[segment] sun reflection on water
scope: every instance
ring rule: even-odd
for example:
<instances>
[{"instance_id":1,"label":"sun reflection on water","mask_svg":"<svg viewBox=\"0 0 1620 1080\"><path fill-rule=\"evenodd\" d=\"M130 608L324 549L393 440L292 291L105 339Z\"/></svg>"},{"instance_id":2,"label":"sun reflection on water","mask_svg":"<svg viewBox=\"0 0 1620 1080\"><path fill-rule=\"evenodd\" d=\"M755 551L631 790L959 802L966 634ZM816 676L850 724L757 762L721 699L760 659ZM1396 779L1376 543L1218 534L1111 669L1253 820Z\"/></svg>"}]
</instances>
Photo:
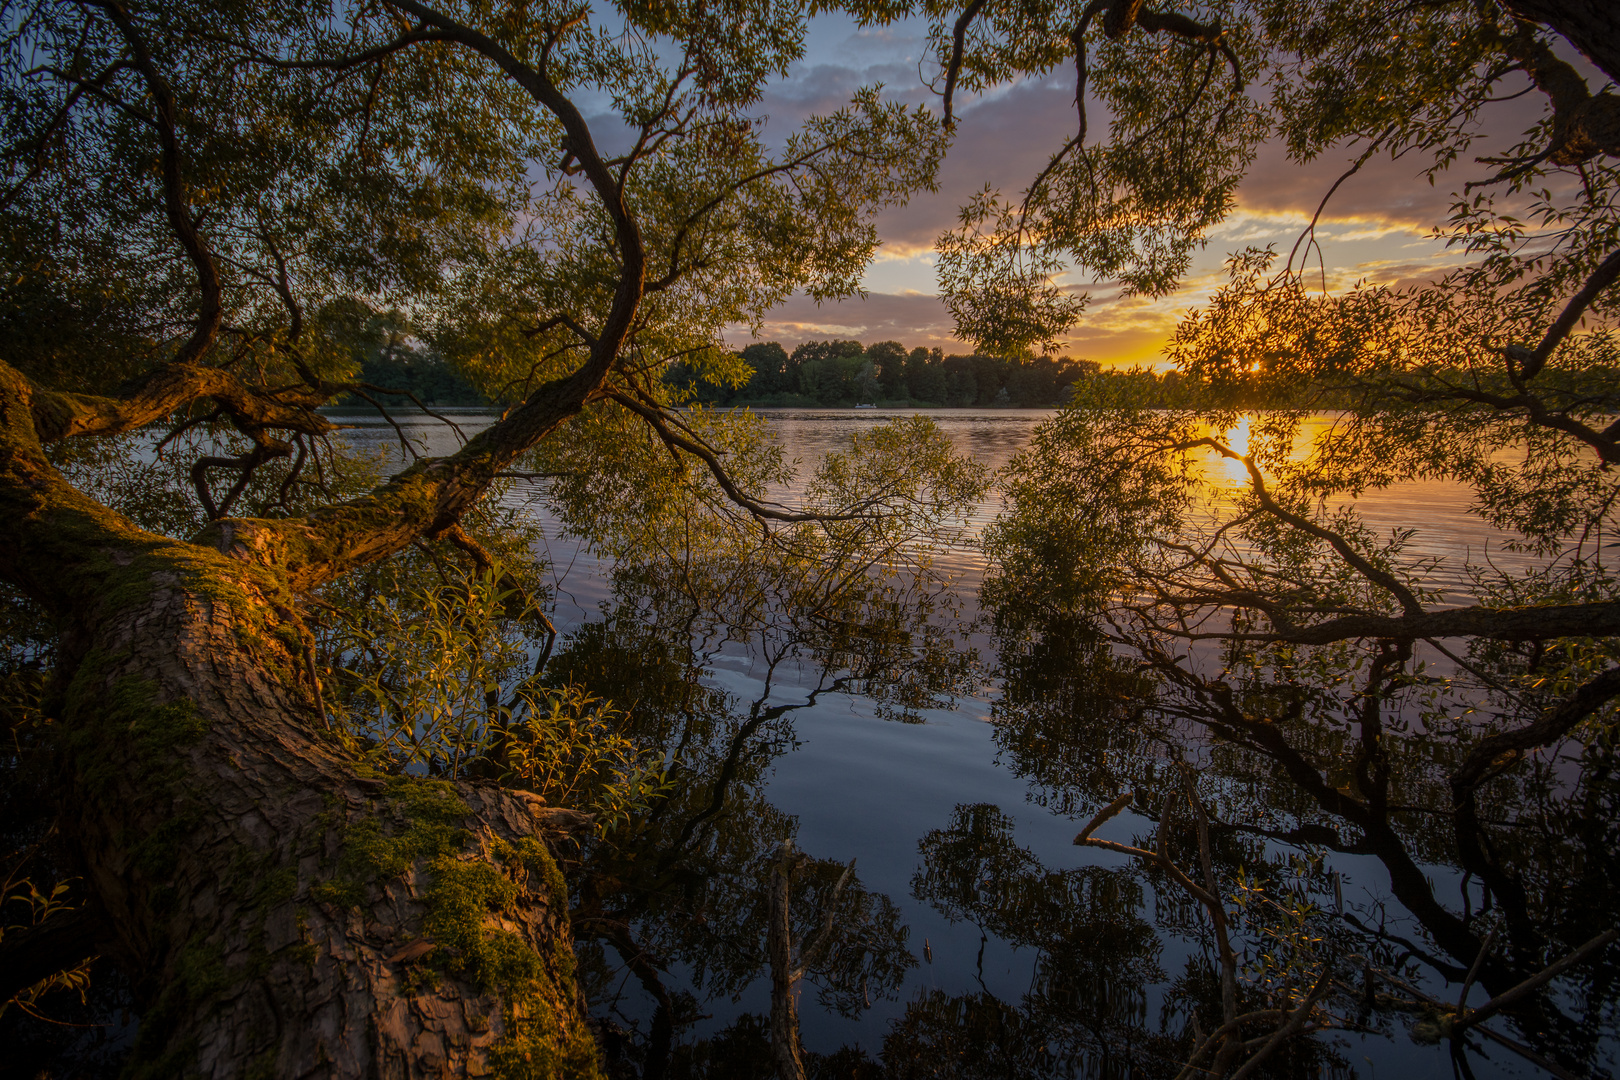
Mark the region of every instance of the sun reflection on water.
<instances>
[{"instance_id":1,"label":"sun reflection on water","mask_svg":"<svg viewBox=\"0 0 1620 1080\"><path fill-rule=\"evenodd\" d=\"M1216 439L1237 454L1247 456L1250 452L1252 414L1242 414L1236 425L1224 432L1216 434ZM1234 486L1247 483L1249 476L1245 463L1220 455L1212 465L1213 478Z\"/></svg>"},{"instance_id":2,"label":"sun reflection on water","mask_svg":"<svg viewBox=\"0 0 1620 1080\"><path fill-rule=\"evenodd\" d=\"M1242 455L1247 455L1249 451L1249 443L1252 418L1249 414L1244 414L1240 418L1236 426L1225 432L1221 439L1230 449Z\"/></svg>"}]
</instances>

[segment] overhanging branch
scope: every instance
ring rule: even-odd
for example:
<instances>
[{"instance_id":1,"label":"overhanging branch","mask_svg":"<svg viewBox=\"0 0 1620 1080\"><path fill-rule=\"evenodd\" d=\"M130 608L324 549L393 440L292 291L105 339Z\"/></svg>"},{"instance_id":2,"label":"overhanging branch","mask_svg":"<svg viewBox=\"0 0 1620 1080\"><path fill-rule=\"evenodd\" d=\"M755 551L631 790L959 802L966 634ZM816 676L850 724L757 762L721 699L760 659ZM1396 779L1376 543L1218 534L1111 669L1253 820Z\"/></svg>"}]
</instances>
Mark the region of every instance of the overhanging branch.
<instances>
[{"instance_id":1,"label":"overhanging branch","mask_svg":"<svg viewBox=\"0 0 1620 1080\"><path fill-rule=\"evenodd\" d=\"M646 420L664 443L672 449L679 449L702 460L728 498L757 518L788 522L800 522L822 520L847 520L864 515L830 515L790 511L763 503L748 496L738 488L713 450L675 431L658 409L648 406L621 392L613 391L606 396Z\"/></svg>"}]
</instances>

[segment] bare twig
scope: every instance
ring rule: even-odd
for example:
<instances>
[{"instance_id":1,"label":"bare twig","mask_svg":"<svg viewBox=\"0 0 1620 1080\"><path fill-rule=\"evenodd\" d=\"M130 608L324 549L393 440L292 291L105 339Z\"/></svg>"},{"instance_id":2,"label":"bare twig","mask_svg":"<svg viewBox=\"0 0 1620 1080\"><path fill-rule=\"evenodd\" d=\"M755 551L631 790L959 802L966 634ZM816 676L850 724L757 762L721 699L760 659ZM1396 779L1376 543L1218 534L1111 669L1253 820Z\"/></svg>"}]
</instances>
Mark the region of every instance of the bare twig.
<instances>
[{"instance_id":1,"label":"bare twig","mask_svg":"<svg viewBox=\"0 0 1620 1080\"><path fill-rule=\"evenodd\" d=\"M1285 1041L1302 1030L1315 1006L1332 988L1332 964L1325 965L1314 986L1301 1003L1289 1016L1287 1022L1275 1031L1263 1045L1245 1061L1233 1076L1231 1080L1243 1080L1259 1068L1260 1064Z\"/></svg>"},{"instance_id":2,"label":"bare twig","mask_svg":"<svg viewBox=\"0 0 1620 1080\"><path fill-rule=\"evenodd\" d=\"M1469 1010L1455 1021L1452 1029L1454 1034L1468 1029L1518 1001L1591 955L1599 951L1620 938L1620 929L1610 929L1596 936L1569 954L1512 988L1496 996L1477 1009Z\"/></svg>"}]
</instances>

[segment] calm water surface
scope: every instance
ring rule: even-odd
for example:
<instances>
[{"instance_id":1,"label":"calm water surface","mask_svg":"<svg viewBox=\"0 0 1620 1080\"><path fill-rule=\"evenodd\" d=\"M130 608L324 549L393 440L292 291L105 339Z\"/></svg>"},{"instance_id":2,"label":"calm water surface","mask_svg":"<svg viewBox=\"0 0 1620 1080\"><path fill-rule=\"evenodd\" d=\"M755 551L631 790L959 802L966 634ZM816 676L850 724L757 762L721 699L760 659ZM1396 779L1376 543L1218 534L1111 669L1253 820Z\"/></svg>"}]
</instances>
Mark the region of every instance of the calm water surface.
<instances>
[{"instance_id":1,"label":"calm water surface","mask_svg":"<svg viewBox=\"0 0 1620 1080\"><path fill-rule=\"evenodd\" d=\"M756 1060L769 1003L760 893L770 852L785 835L826 867L856 861L867 945L883 961L852 959L831 996L806 986L800 1003L805 1047L820 1056L821 1075L872 1076L859 1062L881 1059L890 1076L1173 1076L1169 1045L1201 983L1205 930L1182 896L1123 857L1071 845L1079 823L1115 794L1141 782L1165 749L1093 714L1093 692L1075 666L1009 668L986 637L971 639L991 679L898 723L882 700L835 685L805 657L770 667L758 649L728 642L687 657L671 638L616 609L605 567L563 535L539 506L556 578L560 668L632 700L692 761L659 848L591 865L617 884L592 901L601 918L624 926L661 972L675 1048L666 1075L756 1075L722 1064ZM1513 881L1530 897L1527 935L1543 934L1549 954L1615 920L1614 809L1620 802L1605 779L1588 780L1577 794L1600 810L1565 830L1556 761L1485 814L1520 828L1494 852L1504 878L1491 893L1458 867L1446 818L1425 809L1446 764L1416 766L1393 803L1414 806L1369 824L1338 819L1318 797L1289 786L1286 763L1193 738L1187 750L1205 771L1217 817L1232 828L1221 857L1249 865L1318 856L1338 882L1346 926L1400 954L1415 985L1450 1001L1479 941L1474 922L1493 901L1512 916ZM1490 557L1511 568L1529 565L1468 512L1465 496L1449 485L1413 484L1367 495L1357 506L1378 527L1423 526L1415 550L1448 558L1447 587L1463 584L1462 561ZM1511 1036L1580 1066L1577 1075L1615 1074L1614 966L1559 985L1547 1017L1498 1023ZM1335 1032L1285 1068L1301 1075L1381 1077L1453 1075L1448 1044L1425 1044L1408 1033L1413 1018L1383 1016L1370 1034ZM626 1036L629 1061L656 1035L655 997L606 936L581 948L596 1010ZM1046 411L930 411L958 449L997 469L1026 444ZM863 410L785 410L765 413L788 455L808 465L893 414ZM1485 1042L1461 1066L1475 1076L1548 1075ZM1098 834L1124 842L1151 837L1155 823L1125 812ZM394 433L365 417L346 417L354 443L387 447ZM435 455L453 450L454 439L436 422L408 427ZM954 564L969 595L978 577L975 556L959 552ZM1505 988L1503 973L1474 991L1475 1004ZM1000 509L993 496L974 512L979 529ZM471 431L488 417L461 413ZM1407 752L1391 727L1392 754Z\"/></svg>"}]
</instances>

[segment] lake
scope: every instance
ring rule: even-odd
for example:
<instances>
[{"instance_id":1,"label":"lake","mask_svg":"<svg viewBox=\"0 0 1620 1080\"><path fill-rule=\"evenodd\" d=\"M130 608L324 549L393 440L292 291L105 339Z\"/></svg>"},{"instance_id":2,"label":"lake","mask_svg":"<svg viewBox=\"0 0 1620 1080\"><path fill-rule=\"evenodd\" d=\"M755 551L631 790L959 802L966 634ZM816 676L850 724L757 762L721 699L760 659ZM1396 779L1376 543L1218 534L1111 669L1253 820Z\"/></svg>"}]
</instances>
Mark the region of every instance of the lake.
<instances>
[{"instance_id":1,"label":"lake","mask_svg":"<svg viewBox=\"0 0 1620 1080\"><path fill-rule=\"evenodd\" d=\"M1573 745L1536 759L1484 806L1491 874L1464 872L1443 798L1448 755L1395 713L1386 729L1388 772L1376 816L1353 820L1336 811L1335 791L1367 792L1368 779L1331 774L1341 729L1291 727L1297 752L1223 737L1197 716L1122 723L1110 687L1130 674L1083 642L1009 651L982 627L957 639L971 674L946 666L924 704L897 708L878 677L849 678L815 642L687 640L614 592L607 567L560 532L538 501L512 496L545 523L555 587L556 669L630 706L638 731L669 749L680 787L635 841L578 853L581 972L619 1075L755 1076L769 1003L764 890L776 845L787 836L811 858L793 916L800 935L810 932L842 866L856 862L822 988L806 984L800 1000L802 1035L817 1076L1174 1076L1177 1037L1212 987L1206 921L1171 883L1120 855L1072 845L1079 826L1117 793L1162 782L1181 759L1194 768L1217 821L1216 857L1223 867L1298 883L1297 896L1331 915L1330 952L1366 957L1436 998L1453 1001L1486 925L1510 925L1517 950L1543 948L1546 961L1620 918L1619 770ZM1556 985L1534 1012L1493 1023L1506 1035L1589 1076L1617 1072L1616 961L1611 957ZM1428 1076L1454 1072L1449 1043L1428 1039L1419 1014L1372 1008L1275 1063L1277 1075ZM1379 529L1422 525L1413 551L1449 560L1437 579L1462 603L1463 561L1489 558L1509 570L1534 565L1469 513L1465 492L1450 484L1411 484L1367 494L1356 506ZM997 469L1026 444L1048 411L938 410L927 412L958 449ZM834 409L765 412L788 456L810 463L893 413ZM1548 1075L1495 1043L1475 1040L1458 1070L1473 1077ZM1097 833L1108 840L1146 842L1156 823L1127 810ZM946 558L971 615L981 565L965 549ZM373 418L343 415L353 444L388 448L395 433ZM434 455L452 451L455 439L441 423L410 421L405 429ZM1511 985L1508 964L1484 974L1470 999L1476 1005ZM1297 782L1304 759L1328 762L1319 788ZM1254 978L1269 978L1262 940L1246 958ZM1000 509L992 496L971 517L980 530ZM472 431L487 414L456 412Z\"/></svg>"}]
</instances>

